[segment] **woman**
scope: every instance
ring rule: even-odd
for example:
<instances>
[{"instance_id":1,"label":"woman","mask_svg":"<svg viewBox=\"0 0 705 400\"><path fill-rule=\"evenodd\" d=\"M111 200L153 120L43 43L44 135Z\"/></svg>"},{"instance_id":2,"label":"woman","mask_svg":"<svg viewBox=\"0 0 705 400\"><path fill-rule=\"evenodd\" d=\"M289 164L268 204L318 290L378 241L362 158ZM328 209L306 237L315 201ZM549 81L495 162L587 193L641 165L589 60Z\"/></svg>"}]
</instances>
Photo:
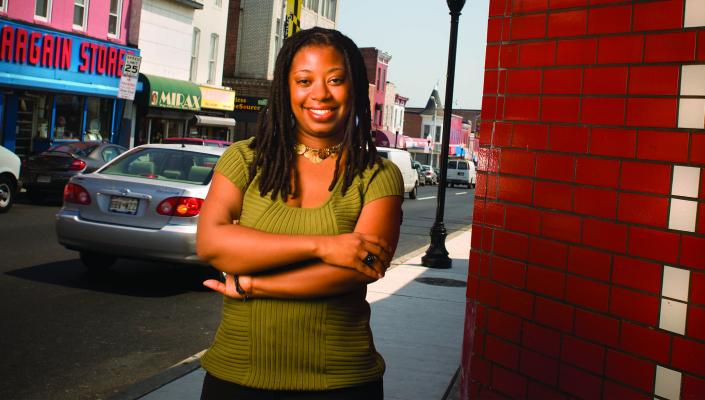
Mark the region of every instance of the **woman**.
<instances>
[{"instance_id":1,"label":"woman","mask_svg":"<svg viewBox=\"0 0 705 400\"><path fill-rule=\"evenodd\" d=\"M211 187L202 209L198 229L197 254L226 274L225 284L211 279L203 284L225 295L221 323L213 344L201 360L207 374L203 384L202 399L382 399L384 363L374 346L369 325L370 308L365 299L367 284L383 277L398 242L403 190L402 176L394 164L378 157L370 133L370 117L367 76L360 51L352 41L337 31L317 28L298 32L285 41L277 59L270 97L255 138L232 144L217 164Z\"/></svg>"}]
</instances>

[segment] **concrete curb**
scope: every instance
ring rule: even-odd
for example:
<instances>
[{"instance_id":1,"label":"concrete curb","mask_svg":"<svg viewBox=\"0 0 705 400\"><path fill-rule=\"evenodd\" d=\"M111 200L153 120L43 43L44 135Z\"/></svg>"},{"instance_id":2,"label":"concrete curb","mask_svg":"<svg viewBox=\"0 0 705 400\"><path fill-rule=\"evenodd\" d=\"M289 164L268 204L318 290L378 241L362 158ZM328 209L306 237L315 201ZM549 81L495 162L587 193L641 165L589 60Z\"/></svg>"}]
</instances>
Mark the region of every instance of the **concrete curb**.
<instances>
[{"instance_id":1,"label":"concrete curb","mask_svg":"<svg viewBox=\"0 0 705 400\"><path fill-rule=\"evenodd\" d=\"M185 361L175 365L151 377L130 386L122 392L108 398L108 400L136 400L167 385L172 382L200 368L200 352L197 357L193 356Z\"/></svg>"}]
</instances>

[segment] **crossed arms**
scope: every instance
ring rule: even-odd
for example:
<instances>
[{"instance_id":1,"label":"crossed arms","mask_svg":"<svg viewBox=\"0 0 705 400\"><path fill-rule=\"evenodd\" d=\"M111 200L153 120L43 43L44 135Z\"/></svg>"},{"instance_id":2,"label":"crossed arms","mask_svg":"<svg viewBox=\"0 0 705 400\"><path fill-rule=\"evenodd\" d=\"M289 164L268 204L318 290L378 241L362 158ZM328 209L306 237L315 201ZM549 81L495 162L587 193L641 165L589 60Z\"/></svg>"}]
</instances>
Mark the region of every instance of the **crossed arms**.
<instances>
[{"instance_id":1,"label":"crossed arms","mask_svg":"<svg viewBox=\"0 0 705 400\"><path fill-rule=\"evenodd\" d=\"M215 172L208 195L200 213L197 237L197 254L220 271L227 273L225 283L211 279L203 283L208 287L230 297L241 298L235 289L233 275L238 275L240 284L250 297L285 298L311 298L328 296L352 291L382 277L388 267L398 242L402 198L398 196L386 196L367 203L362 209L353 233L334 235L297 235L273 234L242 226L232 221L239 220L243 201L243 192L227 178ZM364 264L363 260L369 252L378 258L371 266Z\"/></svg>"}]
</instances>

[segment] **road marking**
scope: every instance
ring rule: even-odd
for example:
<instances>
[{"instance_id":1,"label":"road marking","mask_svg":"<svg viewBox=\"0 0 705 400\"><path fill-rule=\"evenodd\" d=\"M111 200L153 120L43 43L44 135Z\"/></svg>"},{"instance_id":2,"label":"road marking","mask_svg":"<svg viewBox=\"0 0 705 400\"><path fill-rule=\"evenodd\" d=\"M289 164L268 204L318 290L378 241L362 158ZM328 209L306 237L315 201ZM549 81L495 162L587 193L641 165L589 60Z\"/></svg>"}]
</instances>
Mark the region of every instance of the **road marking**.
<instances>
[{"instance_id":1,"label":"road marking","mask_svg":"<svg viewBox=\"0 0 705 400\"><path fill-rule=\"evenodd\" d=\"M416 199L419 200L423 200L434 199L437 197L435 196L431 196L427 197L423 197Z\"/></svg>"},{"instance_id":2,"label":"road marking","mask_svg":"<svg viewBox=\"0 0 705 400\"><path fill-rule=\"evenodd\" d=\"M458 192L454 194L456 195L461 195L469 193L466 191L462 192Z\"/></svg>"}]
</instances>

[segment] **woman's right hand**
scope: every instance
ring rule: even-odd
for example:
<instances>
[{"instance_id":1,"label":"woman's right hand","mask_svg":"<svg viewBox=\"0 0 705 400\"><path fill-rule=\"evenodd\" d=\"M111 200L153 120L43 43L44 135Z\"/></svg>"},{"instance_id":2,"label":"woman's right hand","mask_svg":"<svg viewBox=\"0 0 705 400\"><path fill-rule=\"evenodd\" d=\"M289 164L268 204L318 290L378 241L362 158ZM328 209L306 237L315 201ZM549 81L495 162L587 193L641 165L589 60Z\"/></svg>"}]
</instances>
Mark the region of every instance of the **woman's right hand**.
<instances>
[{"instance_id":1,"label":"woman's right hand","mask_svg":"<svg viewBox=\"0 0 705 400\"><path fill-rule=\"evenodd\" d=\"M376 235L354 232L352 233L320 237L316 253L321 260L326 263L342 267L354 269L367 276L375 280L381 278L391 262L391 249L385 240ZM368 266L364 261L368 254L375 256L375 261Z\"/></svg>"}]
</instances>

